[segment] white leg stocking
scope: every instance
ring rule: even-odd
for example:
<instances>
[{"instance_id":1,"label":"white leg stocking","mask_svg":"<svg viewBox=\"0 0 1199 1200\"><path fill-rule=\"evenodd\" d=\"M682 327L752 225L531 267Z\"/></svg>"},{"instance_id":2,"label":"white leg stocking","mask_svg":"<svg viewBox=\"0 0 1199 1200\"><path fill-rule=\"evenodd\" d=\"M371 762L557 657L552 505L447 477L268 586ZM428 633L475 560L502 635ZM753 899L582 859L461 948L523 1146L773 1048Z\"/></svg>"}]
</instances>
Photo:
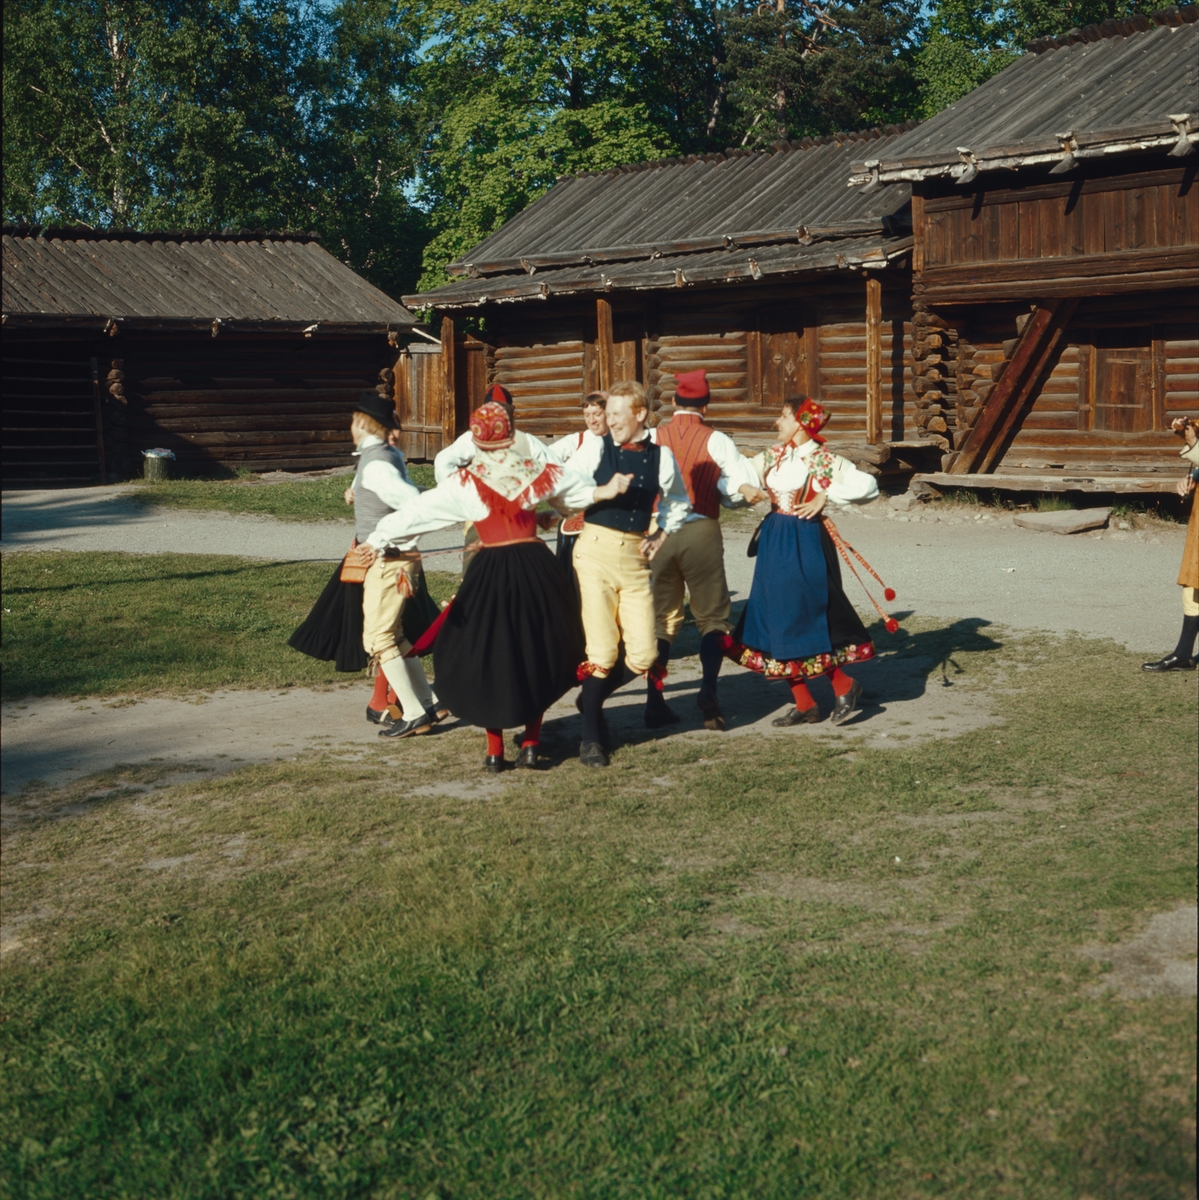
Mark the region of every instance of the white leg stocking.
<instances>
[{"instance_id":1,"label":"white leg stocking","mask_svg":"<svg viewBox=\"0 0 1199 1200\"><path fill-rule=\"evenodd\" d=\"M402 659L411 687L420 703L420 711L424 711L434 708L436 704L436 698L426 677L420 660L414 657Z\"/></svg>"},{"instance_id":2,"label":"white leg stocking","mask_svg":"<svg viewBox=\"0 0 1199 1200\"><path fill-rule=\"evenodd\" d=\"M426 706L422 701L422 696L414 689L408 666L411 661L398 656L383 663L382 669L390 685L395 692L405 721L411 721L421 716ZM421 680L424 684L424 690L429 689L421 670ZM416 663L419 672L420 664Z\"/></svg>"}]
</instances>

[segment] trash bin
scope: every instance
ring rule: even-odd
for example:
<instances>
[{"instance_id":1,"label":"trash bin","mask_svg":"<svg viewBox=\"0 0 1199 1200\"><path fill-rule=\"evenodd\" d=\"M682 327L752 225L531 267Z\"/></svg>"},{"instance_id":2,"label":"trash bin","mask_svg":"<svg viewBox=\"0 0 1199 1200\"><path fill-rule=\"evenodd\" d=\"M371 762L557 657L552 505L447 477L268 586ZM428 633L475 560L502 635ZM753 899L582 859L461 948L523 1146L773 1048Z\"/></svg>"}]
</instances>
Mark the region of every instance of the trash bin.
<instances>
[{"instance_id":1,"label":"trash bin","mask_svg":"<svg viewBox=\"0 0 1199 1200\"><path fill-rule=\"evenodd\" d=\"M144 462L144 479L148 482L159 482L168 480L170 476L170 463L175 457L174 452L168 449L155 448L142 451Z\"/></svg>"}]
</instances>

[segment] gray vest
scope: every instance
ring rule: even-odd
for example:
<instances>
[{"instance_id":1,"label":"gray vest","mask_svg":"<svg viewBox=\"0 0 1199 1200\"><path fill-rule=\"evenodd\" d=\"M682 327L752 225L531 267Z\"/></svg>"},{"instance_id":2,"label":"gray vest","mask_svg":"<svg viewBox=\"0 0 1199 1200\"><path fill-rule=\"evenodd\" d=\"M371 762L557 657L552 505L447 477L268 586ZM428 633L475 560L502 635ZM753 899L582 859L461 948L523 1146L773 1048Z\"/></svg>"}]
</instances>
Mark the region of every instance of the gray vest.
<instances>
[{"instance_id":1,"label":"gray vest","mask_svg":"<svg viewBox=\"0 0 1199 1200\"><path fill-rule=\"evenodd\" d=\"M376 461L384 461L393 465L404 480L408 479L403 456L399 451L387 444L371 446L361 452L353 484L356 540L361 544L372 534L380 521L394 510L375 493L363 485L362 476L367 465Z\"/></svg>"}]
</instances>

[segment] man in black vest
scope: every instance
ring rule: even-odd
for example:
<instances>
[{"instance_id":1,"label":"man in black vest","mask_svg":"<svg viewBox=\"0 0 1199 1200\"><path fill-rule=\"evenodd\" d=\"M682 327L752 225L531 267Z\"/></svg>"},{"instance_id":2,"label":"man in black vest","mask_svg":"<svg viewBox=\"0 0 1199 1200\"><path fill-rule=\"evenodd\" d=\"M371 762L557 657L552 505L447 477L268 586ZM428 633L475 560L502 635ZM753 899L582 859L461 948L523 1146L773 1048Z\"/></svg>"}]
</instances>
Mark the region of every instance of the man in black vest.
<instances>
[{"instance_id":1,"label":"man in black vest","mask_svg":"<svg viewBox=\"0 0 1199 1200\"><path fill-rule=\"evenodd\" d=\"M659 664L649 563L667 536L680 528L691 504L671 451L654 443L646 426L648 411L644 389L638 382L624 380L610 390L607 404L608 434L585 444L571 460L570 471L592 477L598 487L620 475L628 482L621 495L588 507L574 552L573 563L581 597L587 661L581 665L583 726L579 758L586 766L603 767L609 765L602 732L604 700L624 681L621 673L614 671L623 641L627 668L635 675L651 672L660 687L666 671ZM657 501L657 532L648 535Z\"/></svg>"}]
</instances>

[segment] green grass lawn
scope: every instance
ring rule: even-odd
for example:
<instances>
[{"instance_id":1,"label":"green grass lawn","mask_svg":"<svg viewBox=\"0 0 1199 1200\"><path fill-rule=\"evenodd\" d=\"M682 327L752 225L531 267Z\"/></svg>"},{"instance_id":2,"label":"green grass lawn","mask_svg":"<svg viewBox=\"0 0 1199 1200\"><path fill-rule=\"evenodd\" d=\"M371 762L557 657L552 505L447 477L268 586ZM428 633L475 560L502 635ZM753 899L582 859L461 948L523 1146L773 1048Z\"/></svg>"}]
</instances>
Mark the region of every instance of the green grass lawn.
<instances>
[{"instance_id":1,"label":"green grass lawn","mask_svg":"<svg viewBox=\"0 0 1199 1200\"><path fill-rule=\"evenodd\" d=\"M331 563L275 562L208 555L39 552L6 554L3 561L3 636L0 683L4 700L25 696L136 695L201 691L225 687L282 687L357 679L291 650L286 644L331 576ZM429 590L442 601L457 589L457 576L428 573Z\"/></svg>"},{"instance_id":2,"label":"green grass lawn","mask_svg":"<svg viewBox=\"0 0 1199 1200\"><path fill-rule=\"evenodd\" d=\"M172 480L154 484L139 483L128 495L135 501L147 505L270 516L285 520L303 521L332 520L350 522L353 510L344 503L344 492L352 480L351 473L314 479L261 483L253 476L231 480ZM410 478L420 487L431 487L434 483L432 465L416 464L409 467Z\"/></svg>"},{"instance_id":3,"label":"green grass lawn","mask_svg":"<svg viewBox=\"0 0 1199 1200\"><path fill-rule=\"evenodd\" d=\"M161 763L129 766L60 789L32 788L5 803L3 918L11 948L0 976L2 1195L15 1197L780 1198L1176 1198L1194 1194L1194 1001L1173 996L1127 1000L1103 988L1104 962L1080 951L1131 937L1152 915L1195 900L1195 680L1142 675L1121 649L1097 640L1013 637L953 651L954 686L990 696L1003 723L951 738L880 751L826 725L815 736L689 735L622 747L608 772L584 771L547 729L561 765L546 773L483 777L477 731L462 730L390 745L340 745L314 731L313 751L298 760L182 779Z\"/></svg>"}]
</instances>

